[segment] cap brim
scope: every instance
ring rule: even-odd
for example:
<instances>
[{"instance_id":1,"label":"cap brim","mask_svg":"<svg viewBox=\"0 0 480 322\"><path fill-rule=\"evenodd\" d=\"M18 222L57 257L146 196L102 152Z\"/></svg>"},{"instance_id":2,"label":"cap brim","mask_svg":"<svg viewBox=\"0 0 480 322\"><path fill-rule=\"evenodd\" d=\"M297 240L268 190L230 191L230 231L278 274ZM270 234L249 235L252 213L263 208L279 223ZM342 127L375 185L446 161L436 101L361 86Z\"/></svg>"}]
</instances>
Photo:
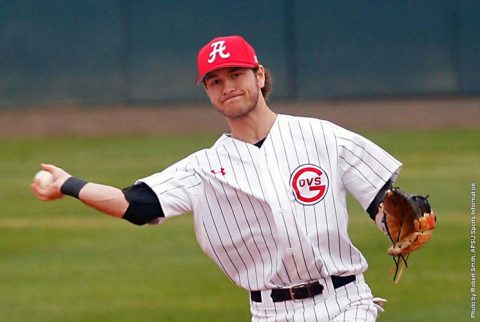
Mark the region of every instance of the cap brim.
<instances>
[{"instance_id":1,"label":"cap brim","mask_svg":"<svg viewBox=\"0 0 480 322\"><path fill-rule=\"evenodd\" d=\"M259 64L254 64L242 62L227 62L223 64L219 64L203 73L203 74L197 77L196 82L197 85L201 83L208 74L209 73L216 70L223 68L231 67L250 68L254 68L259 66Z\"/></svg>"}]
</instances>

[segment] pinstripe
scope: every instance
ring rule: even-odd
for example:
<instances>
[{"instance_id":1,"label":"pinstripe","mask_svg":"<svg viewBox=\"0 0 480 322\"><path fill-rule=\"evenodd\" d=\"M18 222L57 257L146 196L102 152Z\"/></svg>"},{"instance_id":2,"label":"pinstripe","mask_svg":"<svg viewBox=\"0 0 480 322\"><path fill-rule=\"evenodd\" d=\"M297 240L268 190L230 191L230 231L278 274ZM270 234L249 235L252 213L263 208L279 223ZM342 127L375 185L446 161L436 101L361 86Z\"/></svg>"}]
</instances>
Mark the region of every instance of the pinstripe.
<instances>
[{"instance_id":1,"label":"pinstripe","mask_svg":"<svg viewBox=\"0 0 480 322\"><path fill-rule=\"evenodd\" d=\"M252 289L250 279L248 278L249 274L249 270L245 262L239 252L237 246L233 243L233 239L230 230L226 221L225 218L224 212L223 212L221 204L218 199L217 194L211 183L211 181L209 181L210 184L212 188L213 194L214 196L221 213L221 218L223 219L225 226L224 226L229 236L231 244L233 245L239 259L240 259L244 266L247 274L247 283L249 288ZM223 248L228 257L232 263L233 265L233 262L223 243L219 233L217 225L214 220L215 216L213 215L212 217L215 227ZM208 155L206 155L209 164L211 167L210 161L208 157ZM238 273L238 268L237 271Z\"/></svg>"},{"instance_id":2,"label":"pinstripe","mask_svg":"<svg viewBox=\"0 0 480 322\"><path fill-rule=\"evenodd\" d=\"M319 321L317 313L317 308L318 306L317 301L314 296L313 300L314 304L313 312L315 317L315 321L319 322L317 321Z\"/></svg>"},{"instance_id":3,"label":"pinstripe","mask_svg":"<svg viewBox=\"0 0 480 322\"><path fill-rule=\"evenodd\" d=\"M332 193L333 204L337 229L337 234L338 246L340 262L343 266L344 267L346 266L344 262L343 262L341 242L340 239L340 233L339 228L338 217L335 200L335 195L336 194ZM326 141L326 136L325 131L323 127L323 123L322 125L321 123L322 135L324 141L324 145L327 153L327 159L329 163L329 168L332 173L332 169L330 155L328 149L328 145ZM326 203L324 203L325 208L326 207ZM336 268L338 270L339 270L337 266Z\"/></svg>"},{"instance_id":4,"label":"pinstripe","mask_svg":"<svg viewBox=\"0 0 480 322\"><path fill-rule=\"evenodd\" d=\"M156 183L151 186L152 188L156 186L160 186L165 184L166 183L175 179L176 177L172 175L173 176L169 178L160 182Z\"/></svg>"},{"instance_id":5,"label":"pinstripe","mask_svg":"<svg viewBox=\"0 0 480 322\"><path fill-rule=\"evenodd\" d=\"M324 128L322 123L320 123L324 145L327 154L327 158L329 165L330 173L332 173L331 157L328 149L328 145L326 141L326 137ZM328 233L327 234L328 242L329 254L333 254L331 252L330 237L330 230L328 227L328 218L326 215L325 218ZM338 218L338 214L337 212L335 198L336 198L335 193L331 193L331 195L333 202L333 207L335 215L335 218ZM331 258L330 260L338 273L340 270L336 263ZM345 266L342 260L341 253L341 248L340 251L340 263L344 266ZM320 159L318 148L316 149L317 153L317 157ZM313 136L313 139L315 143L315 146L317 146L315 136ZM324 211L326 214L326 203L324 203ZM337 228L338 226L338 221L337 223ZM311 129L311 125L310 123L310 127ZM312 128L312 132L313 134L313 130Z\"/></svg>"},{"instance_id":6,"label":"pinstripe","mask_svg":"<svg viewBox=\"0 0 480 322\"><path fill-rule=\"evenodd\" d=\"M336 137L338 138L347 141L351 142L366 153L380 165L385 169L385 170L390 171L386 166L367 150L363 147L358 144L353 140L341 137ZM391 160L395 160L387 153L383 153L383 155ZM341 146L340 144L339 146Z\"/></svg>"},{"instance_id":7,"label":"pinstripe","mask_svg":"<svg viewBox=\"0 0 480 322\"><path fill-rule=\"evenodd\" d=\"M337 237L339 254L340 262L343 266L344 267L346 267L345 263L343 262L342 249L340 237L341 233L339 229L338 215L337 212L335 205L335 194L332 194L334 208L335 214L335 218L337 230ZM326 148L327 154L327 158L329 161L329 167L331 170L330 157L328 151L328 145L326 141L325 132L323 126L323 124L321 124L322 132L322 136L324 140L325 150ZM324 204L326 208L326 203L324 203Z\"/></svg>"},{"instance_id":8,"label":"pinstripe","mask_svg":"<svg viewBox=\"0 0 480 322\"><path fill-rule=\"evenodd\" d=\"M250 257L252 261L256 279L257 288L260 284L258 280L258 276L255 258L250 251L250 247L246 243L243 235L241 234L241 238ZM248 227L249 232L253 240L255 240L255 237L252 232L250 224L246 215L245 210L242 204L238 194L237 190L235 190L235 195L238 200L243 214ZM235 210L233 208L227 193L223 184L222 183L222 188L227 199L229 205L233 214L235 214ZM239 232L243 231L242 230L239 224L235 215L233 217ZM263 268L266 268L263 261L263 257L259 256L262 262ZM258 245L256 242L255 245L260 256L260 252L258 249ZM230 155L227 152L230 162L231 163ZM236 175L234 170L234 174L236 181ZM219 160L221 158L218 156Z\"/></svg>"},{"instance_id":9,"label":"pinstripe","mask_svg":"<svg viewBox=\"0 0 480 322\"><path fill-rule=\"evenodd\" d=\"M176 189L186 188L187 189L193 188L198 186L201 185L201 182L198 183L193 185L187 186L178 186L170 188L158 193L160 195L170 192L171 192Z\"/></svg>"},{"instance_id":10,"label":"pinstripe","mask_svg":"<svg viewBox=\"0 0 480 322\"><path fill-rule=\"evenodd\" d=\"M299 131L302 137L302 141L304 144L304 146L307 158L308 163L311 164L311 159L308 154L308 150L306 146L305 138L302 130L300 124L298 124L299 126ZM306 235L308 236L310 235L308 231L307 216L306 210L305 207L302 207L303 212L304 216L304 223ZM295 145L293 145L294 148L297 155L297 161L300 165L300 159L298 156ZM289 122L290 133L291 131L291 135L293 138L291 127ZM312 252L314 253L313 246L312 248ZM314 210L315 213L315 208L313 208ZM316 235L318 235L318 230L317 233Z\"/></svg>"},{"instance_id":11,"label":"pinstripe","mask_svg":"<svg viewBox=\"0 0 480 322\"><path fill-rule=\"evenodd\" d=\"M223 263L220 259L211 241L211 238L209 234L206 234L208 240L211 248L216 259L221 268L225 273L228 277L228 278L234 282L235 282L235 280L228 272ZM208 231L207 229L204 221L202 221L202 226L203 224L204 231ZM240 278L240 274L237 274L237 278L239 279ZM232 262L232 266L234 266Z\"/></svg>"},{"instance_id":12,"label":"pinstripe","mask_svg":"<svg viewBox=\"0 0 480 322\"><path fill-rule=\"evenodd\" d=\"M352 150L348 149L348 147L341 145L338 146L343 148L356 158L358 159L376 175L379 179L383 179L383 177L379 174L363 159L354 153ZM389 173L393 174L393 172L391 172Z\"/></svg>"},{"instance_id":13,"label":"pinstripe","mask_svg":"<svg viewBox=\"0 0 480 322\"><path fill-rule=\"evenodd\" d=\"M355 312L355 321L359 321L358 320L359 307L357 305ZM365 320L366 322L366 317Z\"/></svg>"},{"instance_id":14,"label":"pinstripe","mask_svg":"<svg viewBox=\"0 0 480 322\"><path fill-rule=\"evenodd\" d=\"M275 314L275 322L278 322L278 319L281 317L277 314ZM277 310L277 305L274 301L273 305L275 309L276 312Z\"/></svg>"},{"instance_id":15,"label":"pinstripe","mask_svg":"<svg viewBox=\"0 0 480 322\"><path fill-rule=\"evenodd\" d=\"M374 187L378 189L382 188L380 187L375 186L375 184L370 181L359 169L352 164L347 161L344 157L340 156L339 158L341 159L352 168L358 172L362 178Z\"/></svg>"},{"instance_id":16,"label":"pinstripe","mask_svg":"<svg viewBox=\"0 0 480 322\"><path fill-rule=\"evenodd\" d=\"M321 235L318 232L318 225L317 221L319 216L317 214L317 209L315 206L314 209L315 219L317 231L317 244L318 249L321 249L320 242ZM309 123L309 126L311 130L313 143L315 147L315 149L317 156L317 160L321 161L320 160L317 143L314 135L313 134L313 129L311 123ZM323 257L322 252L319 252L322 262L322 263L326 263ZM331 275L327 266L323 265L329 276L330 275ZM327 155L329 161L331 159L328 155L328 148L325 142L325 147L327 150ZM329 163L330 173L331 171L331 166ZM332 198L334 198L334 194L332 194ZM327 218L325 215L325 219L327 222ZM335 216L336 214L336 209L335 211ZM323 132L323 127L322 130Z\"/></svg>"},{"instance_id":17,"label":"pinstripe","mask_svg":"<svg viewBox=\"0 0 480 322\"><path fill-rule=\"evenodd\" d=\"M344 294L346 294L346 298L348 302L348 303L352 303L352 299L351 301L349 294L349 291L347 290L348 291ZM358 286L355 284L357 288L358 290Z\"/></svg>"},{"instance_id":18,"label":"pinstripe","mask_svg":"<svg viewBox=\"0 0 480 322\"><path fill-rule=\"evenodd\" d=\"M304 223L305 231L307 236L309 235L308 232L307 218L306 214L305 207L302 207L303 212L304 216ZM292 145L295 152L295 154L297 158L297 164L301 164L299 155L296 147L294 143L293 145ZM294 137L292 131L291 124L292 123L288 122L289 132L290 130L290 135L292 139L292 141L294 141ZM303 138L303 134L300 128L300 133L302 134L302 138L305 145L305 139ZM308 152L306 148L307 154L308 163L310 163L310 160L308 156Z\"/></svg>"},{"instance_id":19,"label":"pinstripe","mask_svg":"<svg viewBox=\"0 0 480 322\"><path fill-rule=\"evenodd\" d=\"M240 253L237 246L233 241L232 233L228 227L228 224L226 220L222 210L221 209L221 204L218 199L218 198L214 191L216 201L222 214L221 218L223 219L224 226L229 237L230 241L230 242L235 250L236 254L236 258L240 259L240 261L243 265L245 269L247 282L249 289L253 289L251 285L251 281L249 277L250 276L249 269L248 265L245 262L242 255ZM224 250L231 261L233 262L231 257L230 256L223 243L222 244ZM216 223L214 222L217 233L218 233L218 228ZM219 233L218 235L220 240L222 239Z\"/></svg>"},{"instance_id":20,"label":"pinstripe","mask_svg":"<svg viewBox=\"0 0 480 322\"><path fill-rule=\"evenodd\" d=\"M289 313L288 312L287 302L283 302L285 306L285 313L286 311L285 321L286 321L290 320L288 318Z\"/></svg>"},{"instance_id":21,"label":"pinstripe","mask_svg":"<svg viewBox=\"0 0 480 322\"><path fill-rule=\"evenodd\" d=\"M338 293L336 292L334 292L334 296L335 302L338 307L338 311L341 311L342 310L342 306L340 305L338 297Z\"/></svg>"},{"instance_id":22,"label":"pinstripe","mask_svg":"<svg viewBox=\"0 0 480 322\"><path fill-rule=\"evenodd\" d=\"M357 291L357 297L360 297L361 292L360 291L358 285L359 284L355 284L355 287ZM357 321L358 317L358 313L359 309L358 305L356 306L355 315L355 321ZM349 294L348 290L346 293L348 299L348 292Z\"/></svg>"},{"instance_id":23,"label":"pinstripe","mask_svg":"<svg viewBox=\"0 0 480 322\"><path fill-rule=\"evenodd\" d=\"M302 313L304 322L307 322L307 320L305 316L306 307L305 309L305 304L302 300L302 306L303 308Z\"/></svg>"},{"instance_id":24,"label":"pinstripe","mask_svg":"<svg viewBox=\"0 0 480 322\"><path fill-rule=\"evenodd\" d=\"M226 274L230 276L227 269L225 267L222 260L219 257L216 250L216 247L214 247L210 237L210 234L205 234L209 241L210 245L210 246L218 262L221 267L226 273ZM237 280L241 285L241 274L240 274L238 269L226 250L225 246L222 241L221 243L222 247L230 262L236 272L237 279L230 277L230 279L235 280ZM211 216L212 221L218 238L221 241L220 233L219 232L213 216ZM212 213L210 205L210 204L207 197L206 202L211 215ZM211 231L205 227L205 221L203 221L202 220L205 231Z\"/></svg>"},{"instance_id":25,"label":"pinstripe","mask_svg":"<svg viewBox=\"0 0 480 322\"><path fill-rule=\"evenodd\" d=\"M296 148L295 144L292 144L293 149L294 149L297 161L298 164L300 161L300 160L297 149ZM294 136L292 132L291 126L291 122L287 122L289 131L290 132L290 136L292 140L293 142L294 140ZM284 146L284 150L285 148L285 144L282 136L282 142ZM285 153L287 156L286 150ZM288 159L287 162L288 164Z\"/></svg>"},{"instance_id":26,"label":"pinstripe","mask_svg":"<svg viewBox=\"0 0 480 322\"><path fill-rule=\"evenodd\" d=\"M328 301L324 301L322 302L324 305L326 313L327 311L328 320L331 320L331 315L328 309L327 302Z\"/></svg>"},{"instance_id":27,"label":"pinstripe","mask_svg":"<svg viewBox=\"0 0 480 322\"><path fill-rule=\"evenodd\" d=\"M195 177L195 174L189 174L182 177L176 178L175 177L169 178L169 179L162 182L158 183L154 185L153 186L153 187L158 186L164 185L166 183L172 180L182 181L191 177Z\"/></svg>"},{"instance_id":28,"label":"pinstripe","mask_svg":"<svg viewBox=\"0 0 480 322\"><path fill-rule=\"evenodd\" d=\"M239 235L244 245L246 250L252 261L253 265L247 265L244 260L237 247L233 242L233 238L232 243L238 255L238 256L244 264L246 269L247 275L248 277L249 275L249 267L253 266L254 272L255 270L255 275L257 288L259 284L258 279L257 266L256 268L255 260L253 256L250 251L250 249L246 243L243 235ZM232 216L237 227L240 232L242 230L241 229L238 223L237 219L235 215ZM231 203L230 198L228 198L227 201L233 215L235 213ZM232 238L228 225L225 219L225 217L222 218L224 218L225 226L226 226L231 238ZM223 184L221 184L224 193L227 198L229 196L228 195ZM238 198L238 195L236 191L235 191L236 194Z\"/></svg>"}]
</instances>

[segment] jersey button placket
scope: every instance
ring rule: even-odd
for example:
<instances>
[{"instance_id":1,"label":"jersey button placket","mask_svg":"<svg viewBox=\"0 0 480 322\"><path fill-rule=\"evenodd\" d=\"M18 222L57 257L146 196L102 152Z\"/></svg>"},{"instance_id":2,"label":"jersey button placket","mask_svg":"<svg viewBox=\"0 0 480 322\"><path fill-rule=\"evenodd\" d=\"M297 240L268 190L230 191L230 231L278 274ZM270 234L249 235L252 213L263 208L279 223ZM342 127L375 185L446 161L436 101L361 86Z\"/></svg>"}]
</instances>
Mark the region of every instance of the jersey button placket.
<instances>
[{"instance_id":1,"label":"jersey button placket","mask_svg":"<svg viewBox=\"0 0 480 322\"><path fill-rule=\"evenodd\" d=\"M297 235L294 230L296 223L293 221L295 220L290 212L285 209L287 208L281 208L279 211L279 225L281 225L281 228L284 233L284 236L282 236L284 240L283 248L285 253L294 257L295 249L297 249L296 238L295 236Z\"/></svg>"}]
</instances>

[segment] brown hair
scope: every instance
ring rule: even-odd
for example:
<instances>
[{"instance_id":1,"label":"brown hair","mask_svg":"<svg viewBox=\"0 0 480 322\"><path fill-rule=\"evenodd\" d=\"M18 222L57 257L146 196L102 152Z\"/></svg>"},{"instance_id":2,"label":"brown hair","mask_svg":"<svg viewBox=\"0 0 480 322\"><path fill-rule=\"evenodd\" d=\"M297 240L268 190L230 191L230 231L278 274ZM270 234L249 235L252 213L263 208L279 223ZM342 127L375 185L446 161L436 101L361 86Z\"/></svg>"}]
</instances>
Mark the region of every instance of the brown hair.
<instances>
[{"instance_id":1,"label":"brown hair","mask_svg":"<svg viewBox=\"0 0 480 322\"><path fill-rule=\"evenodd\" d=\"M272 76L271 72L267 69L266 68L264 69L265 75L265 82L264 86L261 90L262 93L264 98L265 98L265 101L268 101L268 97L270 94L272 90ZM253 69L253 72L256 74L258 70L258 67Z\"/></svg>"}]
</instances>

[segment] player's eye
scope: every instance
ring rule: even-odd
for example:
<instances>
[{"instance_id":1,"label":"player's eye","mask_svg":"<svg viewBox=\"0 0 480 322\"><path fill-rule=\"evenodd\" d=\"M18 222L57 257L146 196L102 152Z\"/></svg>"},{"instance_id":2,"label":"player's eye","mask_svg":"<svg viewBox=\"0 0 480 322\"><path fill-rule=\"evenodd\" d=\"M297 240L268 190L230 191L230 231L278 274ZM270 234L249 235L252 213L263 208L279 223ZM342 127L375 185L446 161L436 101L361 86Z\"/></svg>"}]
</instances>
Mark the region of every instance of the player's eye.
<instances>
[{"instance_id":1,"label":"player's eye","mask_svg":"<svg viewBox=\"0 0 480 322\"><path fill-rule=\"evenodd\" d=\"M208 83L210 87L219 84L219 80L218 79L214 79L208 82Z\"/></svg>"}]
</instances>

